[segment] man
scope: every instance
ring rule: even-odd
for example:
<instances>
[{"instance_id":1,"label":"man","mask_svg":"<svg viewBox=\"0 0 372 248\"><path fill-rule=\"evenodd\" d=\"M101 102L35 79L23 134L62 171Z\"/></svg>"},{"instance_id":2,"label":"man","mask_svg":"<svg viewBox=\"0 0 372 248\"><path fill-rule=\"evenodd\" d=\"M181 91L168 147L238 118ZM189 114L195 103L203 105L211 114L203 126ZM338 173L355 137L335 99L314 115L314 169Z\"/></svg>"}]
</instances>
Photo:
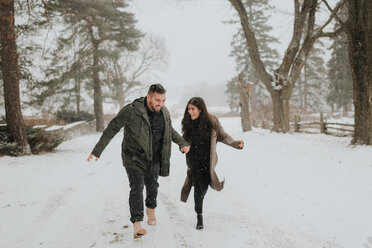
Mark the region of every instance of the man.
<instances>
[{"instance_id":1,"label":"man","mask_svg":"<svg viewBox=\"0 0 372 248\"><path fill-rule=\"evenodd\" d=\"M170 116L166 107L164 106L166 98L166 91L161 84L154 84L150 86L147 96L139 98L122 108L115 118L112 119L103 133L99 141L88 158L88 162L95 156L97 161L106 146L122 127L124 127L124 135L122 145L122 160L128 176L130 188L129 204L134 233L133 234L134 238L138 238L146 234L146 230L142 227L141 223L144 215L143 196L143 192L144 184L146 187L146 197L145 202L149 225L156 225L155 210L157 205L158 183L158 176L169 176L171 148L171 141L178 144L182 152L187 153L190 148L186 141L173 129Z\"/></svg>"}]
</instances>

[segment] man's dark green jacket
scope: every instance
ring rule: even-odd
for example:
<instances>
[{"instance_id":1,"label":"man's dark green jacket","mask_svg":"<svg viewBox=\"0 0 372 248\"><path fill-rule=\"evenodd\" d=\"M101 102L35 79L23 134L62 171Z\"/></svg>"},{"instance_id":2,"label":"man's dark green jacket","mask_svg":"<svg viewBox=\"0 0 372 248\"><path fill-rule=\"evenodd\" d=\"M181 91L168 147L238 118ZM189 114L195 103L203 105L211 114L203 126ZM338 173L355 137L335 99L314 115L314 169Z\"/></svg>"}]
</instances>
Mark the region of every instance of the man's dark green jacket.
<instances>
[{"instance_id":1,"label":"man's dark green jacket","mask_svg":"<svg viewBox=\"0 0 372 248\"><path fill-rule=\"evenodd\" d=\"M139 170L145 173L149 173L152 162L152 133L146 107L144 102L145 98L141 97L122 108L115 118L112 119L104 131L99 141L94 148L92 152L94 156L99 157L107 145L116 134L124 127L124 135L122 143L122 156L123 166L127 168L131 168ZM171 145L171 141L172 141L178 144L180 148L189 144L173 129L169 112L166 107L163 107L161 111L163 113L165 125L164 132L163 142L161 151L160 176L168 176L170 167Z\"/></svg>"}]
</instances>

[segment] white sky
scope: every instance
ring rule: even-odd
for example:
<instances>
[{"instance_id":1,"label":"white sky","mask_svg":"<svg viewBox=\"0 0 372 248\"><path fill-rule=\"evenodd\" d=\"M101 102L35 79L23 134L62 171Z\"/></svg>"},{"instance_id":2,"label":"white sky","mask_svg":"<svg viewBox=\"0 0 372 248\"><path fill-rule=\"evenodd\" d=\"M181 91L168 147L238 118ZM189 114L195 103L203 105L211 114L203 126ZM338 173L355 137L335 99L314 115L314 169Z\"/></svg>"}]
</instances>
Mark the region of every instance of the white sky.
<instances>
[{"instance_id":1,"label":"white sky","mask_svg":"<svg viewBox=\"0 0 372 248\"><path fill-rule=\"evenodd\" d=\"M170 53L168 69L165 71L157 73L160 82L167 88L168 92L167 97L170 102L175 102L182 96L183 92L191 88L200 87L201 83L205 83L221 85L223 89L226 82L235 75L235 66L233 58L229 56L231 50L230 43L237 26L222 23L230 19L236 13L228 0L185 0L181 1L169 0L141 0L132 2L131 11L133 11L138 21L138 27L144 32L153 34L161 37L166 41L166 45ZM284 50L290 36L292 28L292 21L290 16L283 14L283 11L292 12L293 4L291 0L281 0L278 6L279 14L271 19L274 27L273 34L281 40L284 45L279 46L280 50Z\"/></svg>"}]
</instances>

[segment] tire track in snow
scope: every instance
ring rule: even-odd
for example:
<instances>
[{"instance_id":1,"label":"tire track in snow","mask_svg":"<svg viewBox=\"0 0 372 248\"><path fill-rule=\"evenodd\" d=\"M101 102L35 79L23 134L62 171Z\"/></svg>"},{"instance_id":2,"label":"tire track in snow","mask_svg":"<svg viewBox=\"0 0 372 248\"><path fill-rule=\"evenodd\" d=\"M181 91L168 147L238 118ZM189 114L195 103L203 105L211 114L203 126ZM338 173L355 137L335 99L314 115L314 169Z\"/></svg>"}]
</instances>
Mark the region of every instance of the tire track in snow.
<instances>
[{"instance_id":1,"label":"tire track in snow","mask_svg":"<svg viewBox=\"0 0 372 248\"><path fill-rule=\"evenodd\" d=\"M182 247L189 248L197 247L197 245L190 240L185 238L185 236L189 237L193 236L190 231L190 230L185 227L183 223L186 223L185 219L182 217L178 210L178 209L172 201L170 201L168 196L163 193L159 191L159 196L167 210L172 224L174 228L173 229L173 235L178 244L178 247Z\"/></svg>"},{"instance_id":2,"label":"tire track in snow","mask_svg":"<svg viewBox=\"0 0 372 248\"><path fill-rule=\"evenodd\" d=\"M228 201L229 205L232 210L233 211L229 211L234 214L234 219L240 220L241 224L243 224L244 223L246 228L250 234L251 234L249 243L250 247L259 248L257 247L283 247L290 248L287 246L277 246L278 245L275 241L275 246L271 245L270 243L271 243L267 236L259 231L255 226L254 221L246 216L246 213L243 213L238 207L239 205L240 204L232 201Z\"/></svg>"},{"instance_id":3,"label":"tire track in snow","mask_svg":"<svg viewBox=\"0 0 372 248\"><path fill-rule=\"evenodd\" d=\"M69 187L70 188L65 188L61 190L48 200L44 207L40 212L38 216L33 220L34 224L41 224L45 222L53 216L53 215L65 202L65 200L69 194L73 193L75 191L73 188Z\"/></svg>"},{"instance_id":4,"label":"tire track in snow","mask_svg":"<svg viewBox=\"0 0 372 248\"><path fill-rule=\"evenodd\" d=\"M53 197L48 200L45 207L40 211L39 216L35 218L34 223L44 222L50 218L59 208L65 205L69 206L72 209L67 202L66 199L76 191L82 183L90 177L94 175L95 174L91 172L84 175L83 178L80 178L73 183L69 184L69 188L64 188L55 193Z\"/></svg>"},{"instance_id":5,"label":"tire track in snow","mask_svg":"<svg viewBox=\"0 0 372 248\"><path fill-rule=\"evenodd\" d=\"M43 229L58 211L62 208L69 211L72 215L75 221L82 223L86 228L87 226L82 220L78 213L72 208L68 202L67 198L71 196L78 189L80 184L81 184L90 177L95 174L91 172L86 174L82 175L82 177L75 178L72 182L68 184L70 186L56 190L52 197L47 200L38 214L32 221L32 227L31 231L26 234L28 235L23 236L21 240L27 241L26 240L30 241L35 236Z\"/></svg>"},{"instance_id":6,"label":"tire track in snow","mask_svg":"<svg viewBox=\"0 0 372 248\"><path fill-rule=\"evenodd\" d=\"M257 219L249 218L246 213L243 213L238 207L240 204L229 200L229 204L235 216L235 219L240 219L240 221L244 223L248 223L247 228L250 232L256 234L252 238L252 242L250 247L255 248L264 248L268 247L273 248L289 248L306 247L310 248L317 247L338 248L342 248L342 246L333 243L316 237L312 237L305 233L301 232L294 226L285 225L290 229L286 230L281 228L276 227L270 223ZM283 225L279 226L283 228Z\"/></svg>"}]
</instances>

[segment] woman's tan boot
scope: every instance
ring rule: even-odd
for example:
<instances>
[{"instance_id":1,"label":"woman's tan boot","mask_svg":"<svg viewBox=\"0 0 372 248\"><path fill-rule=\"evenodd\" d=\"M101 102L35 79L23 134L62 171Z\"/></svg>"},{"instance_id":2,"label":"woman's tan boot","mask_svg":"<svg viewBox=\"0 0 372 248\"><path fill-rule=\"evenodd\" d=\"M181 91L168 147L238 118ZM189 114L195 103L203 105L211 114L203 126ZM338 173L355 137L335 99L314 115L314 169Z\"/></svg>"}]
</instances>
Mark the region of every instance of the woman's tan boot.
<instances>
[{"instance_id":1,"label":"woman's tan boot","mask_svg":"<svg viewBox=\"0 0 372 248\"><path fill-rule=\"evenodd\" d=\"M155 209L150 208L146 208L146 212L148 217L147 224L150 225L155 226L157 223L155 215Z\"/></svg>"},{"instance_id":2,"label":"woman's tan boot","mask_svg":"<svg viewBox=\"0 0 372 248\"><path fill-rule=\"evenodd\" d=\"M133 237L136 238L140 238L144 235L146 234L146 230L142 227L141 222L137 221L139 222L134 222L133 225Z\"/></svg>"}]
</instances>

